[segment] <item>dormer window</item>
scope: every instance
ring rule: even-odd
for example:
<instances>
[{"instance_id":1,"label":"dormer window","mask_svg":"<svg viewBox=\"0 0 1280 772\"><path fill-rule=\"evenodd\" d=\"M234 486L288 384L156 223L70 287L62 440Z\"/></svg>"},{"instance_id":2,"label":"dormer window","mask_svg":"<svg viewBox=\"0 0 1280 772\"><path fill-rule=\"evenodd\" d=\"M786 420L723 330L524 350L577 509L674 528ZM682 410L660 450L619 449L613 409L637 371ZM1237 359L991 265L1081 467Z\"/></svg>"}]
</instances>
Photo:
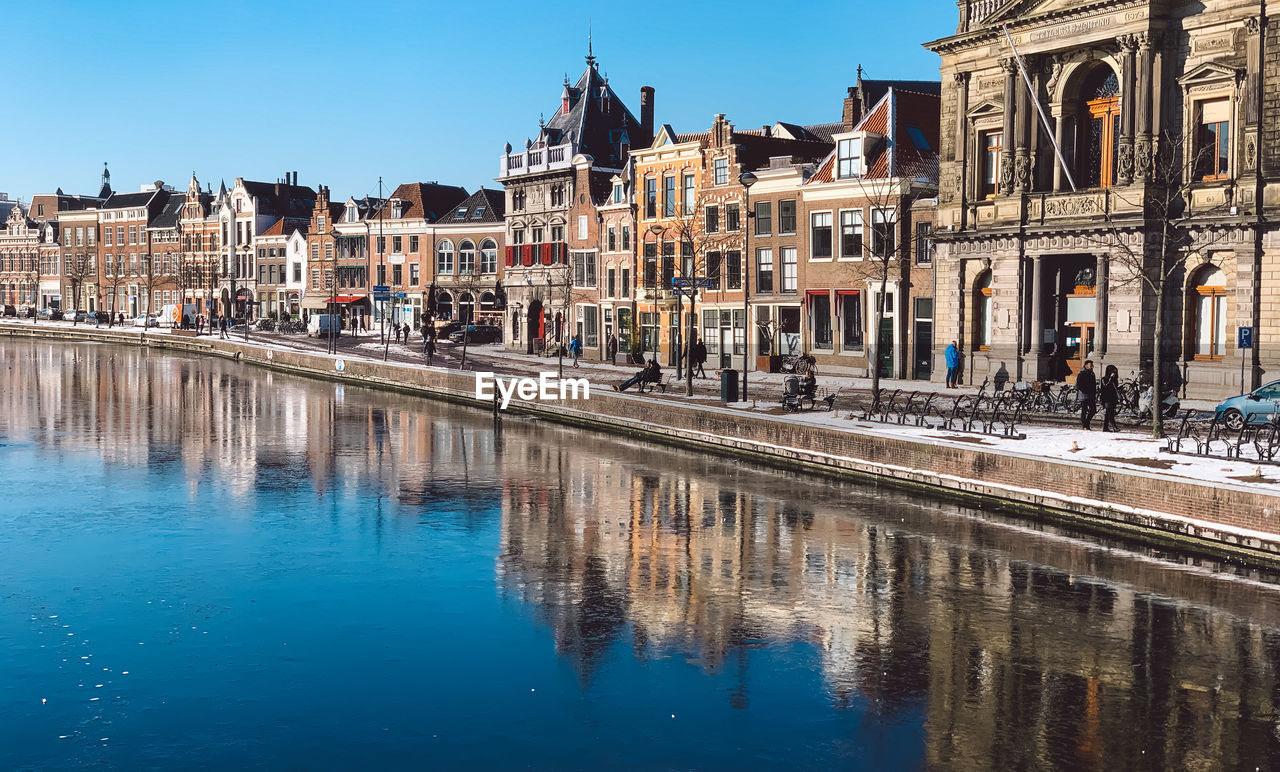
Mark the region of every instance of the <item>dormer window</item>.
<instances>
[{"instance_id":1,"label":"dormer window","mask_svg":"<svg viewBox=\"0 0 1280 772\"><path fill-rule=\"evenodd\" d=\"M837 178L842 179L854 178L863 175L863 139L859 137L852 137L839 140L837 144Z\"/></svg>"},{"instance_id":2,"label":"dormer window","mask_svg":"<svg viewBox=\"0 0 1280 772\"><path fill-rule=\"evenodd\" d=\"M455 219L461 220L465 219L468 211L467 207L464 206L457 209L455 215Z\"/></svg>"},{"instance_id":3,"label":"dormer window","mask_svg":"<svg viewBox=\"0 0 1280 772\"><path fill-rule=\"evenodd\" d=\"M480 219L484 216L485 210L485 206L479 206L473 211L472 215L472 219Z\"/></svg>"},{"instance_id":4,"label":"dormer window","mask_svg":"<svg viewBox=\"0 0 1280 772\"><path fill-rule=\"evenodd\" d=\"M349 223L353 223L357 221L357 212L354 206L350 206L346 208L346 213L345 220Z\"/></svg>"},{"instance_id":5,"label":"dormer window","mask_svg":"<svg viewBox=\"0 0 1280 772\"><path fill-rule=\"evenodd\" d=\"M623 200L623 185L620 183L615 183L613 187L612 202L615 203L621 203Z\"/></svg>"}]
</instances>

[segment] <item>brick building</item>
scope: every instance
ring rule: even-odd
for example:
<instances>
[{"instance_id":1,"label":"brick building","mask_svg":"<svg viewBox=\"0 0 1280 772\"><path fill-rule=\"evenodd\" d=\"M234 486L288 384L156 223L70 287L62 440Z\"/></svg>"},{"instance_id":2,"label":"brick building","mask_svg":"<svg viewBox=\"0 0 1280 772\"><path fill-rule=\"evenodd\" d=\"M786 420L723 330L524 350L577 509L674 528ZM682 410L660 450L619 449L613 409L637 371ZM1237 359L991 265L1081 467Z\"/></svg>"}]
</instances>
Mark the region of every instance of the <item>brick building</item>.
<instances>
[{"instance_id":1,"label":"brick building","mask_svg":"<svg viewBox=\"0 0 1280 772\"><path fill-rule=\"evenodd\" d=\"M145 186L137 193L112 192L97 211L98 223L102 238L98 240L97 308L115 316L124 315L127 319L144 312L147 304L146 292L151 256L151 247L148 228L164 209L171 193L160 180Z\"/></svg>"},{"instance_id":2,"label":"brick building","mask_svg":"<svg viewBox=\"0 0 1280 772\"><path fill-rule=\"evenodd\" d=\"M28 216L29 206L17 202L11 207L0 231L0 305L14 306L17 311L25 313L28 308L35 308L38 301L39 273L39 254L41 225Z\"/></svg>"},{"instance_id":3,"label":"brick building","mask_svg":"<svg viewBox=\"0 0 1280 772\"><path fill-rule=\"evenodd\" d=\"M310 219L318 197L316 191L310 187L297 185L297 172L288 172L285 177L270 183L237 178L224 206L217 211L223 253L219 288L221 313L229 313L235 317L252 316L258 305L256 295L257 274L254 238L281 218Z\"/></svg>"},{"instance_id":4,"label":"brick building","mask_svg":"<svg viewBox=\"0 0 1280 772\"><path fill-rule=\"evenodd\" d=\"M641 88L641 119L631 113L600 72L596 59L589 51L586 69L576 83L564 82L559 105L550 120L540 124L536 139L527 139L522 149L514 152L509 142L503 150L498 179L505 191L507 222L505 265L508 277L509 314L515 316L507 327L507 344L531 352L563 337L568 325L557 325L552 306L565 306L563 295L573 279L569 258L568 235L570 209L582 196L602 200L611 186L610 180L623 170L633 146L644 147L651 142L653 126L653 88ZM590 158L585 190L579 186L580 173L573 165L578 158Z\"/></svg>"},{"instance_id":5,"label":"brick building","mask_svg":"<svg viewBox=\"0 0 1280 772\"><path fill-rule=\"evenodd\" d=\"M193 305L197 315L212 316L216 311L215 294L221 282L223 267L221 251L221 233L218 210L226 203L227 191L222 183L216 196L209 190L202 191L194 171L183 203L179 223L181 250L177 269L179 289L184 303Z\"/></svg>"},{"instance_id":6,"label":"brick building","mask_svg":"<svg viewBox=\"0 0 1280 772\"><path fill-rule=\"evenodd\" d=\"M281 217L255 237L257 280L257 316L274 318L285 312L295 319L301 314L301 301L304 282L307 246L306 231L310 221L300 218Z\"/></svg>"},{"instance_id":7,"label":"brick building","mask_svg":"<svg viewBox=\"0 0 1280 772\"><path fill-rule=\"evenodd\" d=\"M408 193L427 200L428 204L417 208L424 212L423 227L428 230L422 243L430 270L430 278L424 272L416 278L411 268L403 285L395 284L411 296L413 304L401 320L418 326L426 310L433 321L441 323L453 320L503 326L506 295L502 283L506 268L502 257L506 233L504 214L505 198L502 191L483 188L449 207L442 215L434 215L425 191ZM425 298L423 307L417 305L417 297ZM430 292L434 288L435 304L431 305Z\"/></svg>"}]
</instances>

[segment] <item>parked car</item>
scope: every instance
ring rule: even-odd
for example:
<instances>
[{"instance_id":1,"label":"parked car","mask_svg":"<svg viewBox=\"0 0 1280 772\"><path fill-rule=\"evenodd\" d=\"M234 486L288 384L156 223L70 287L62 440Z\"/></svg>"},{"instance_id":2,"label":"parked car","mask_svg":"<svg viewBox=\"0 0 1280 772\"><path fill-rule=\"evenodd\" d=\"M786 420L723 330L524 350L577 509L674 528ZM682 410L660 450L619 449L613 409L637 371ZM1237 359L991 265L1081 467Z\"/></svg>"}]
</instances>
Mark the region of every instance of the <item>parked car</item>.
<instances>
[{"instance_id":1,"label":"parked car","mask_svg":"<svg viewBox=\"0 0 1280 772\"><path fill-rule=\"evenodd\" d=\"M150 314L152 315L139 315L133 319L133 326L138 327L159 327L157 315Z\"/></svg>"},{"instance_id":2,"label":"parked car","mask_svg":"<svg viewBox=\"0 0 1280 772\"><path fill-rule=\"evenodd\" d=\"M2 311L4 317L17 317L17 308L13 305L4 305Z\"/></svg>"},{"instance_id":3,"label":"parked car","mask_svg":"<svg viewBox=\"0 0 1280 772\"><path fill-rule=\"evenodd\" d=\"M448 340L452 338L452 335L463 330L466 325L462 322L458 321L454 321L441 326L436 329L436 340Z\"/></svg>"},{"instance_id":4,"label":"parked car","mask_svg":"<svg viewBox=\"0 0 1280 772\"><path fill-rule=\"evenodd\" d=\"M336 336L340 334L341 326L341 320L339 316L334 314L312 314L308 321L306 330L308 337Z\"/></svg>"},{"instance_id":5,"label":"parked car","mask_svg":"<svg viewBox=\"0 0 1280 772\"><path fill-rule=\"evenodd\" d=\"M1269 421L1274 413L1280 412L1280 379L1264 385L1247 394L1230 398L1221 403L1215 410L1215 417L1221 417L1226 426L1233 431L1238 430L1246 424L1260 424Z\"/></svg>"},{"instance_id":6,"label":"parked car","mask_svg":"<svg viewBox=\"0 0 1280 772\"><path fill-rule=\"evenodd\" d=\"M63 319L63 313L61 310L53 308L45 308L38 311L37 318L41 320L57 321Z\"/></svg>"},{"instance_id":7,"label":"parked car","mask_svg":"<svg viewBox=\"0 0 1280 772\"><path fill-rule=\"evenodd\" d=\"M501 342L502 338L502 331L499 327L491 325L470 325L465 332L460 330L449 335L449 340L455 343L462 343L464 334L468 343L475 344Z\"/></svg>"}]
</instances>

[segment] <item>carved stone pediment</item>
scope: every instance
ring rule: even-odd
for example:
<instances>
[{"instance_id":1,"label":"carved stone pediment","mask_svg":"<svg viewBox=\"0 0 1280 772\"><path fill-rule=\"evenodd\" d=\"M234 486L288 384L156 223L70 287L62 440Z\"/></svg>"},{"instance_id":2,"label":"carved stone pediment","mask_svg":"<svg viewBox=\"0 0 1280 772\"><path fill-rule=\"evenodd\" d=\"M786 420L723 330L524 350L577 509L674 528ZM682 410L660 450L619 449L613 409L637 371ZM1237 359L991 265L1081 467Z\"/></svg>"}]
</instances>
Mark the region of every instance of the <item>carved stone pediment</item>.
<instances>
[{"instance_id":1,"label":"carved stone pediment","mask_svg":"<svg viewBox=\"0 0 1280 772\"><path fill-rule=\"evenodd\" d=\"M983 25L998 25L1066 11L1079 11L1105 7L1117 4L1112 0L1012 0L1002 4L992 13L979 21Z\"/></svg>"},{"instance_id":2,"label":"carved stone pediment","mask_svg":"<svg viewBox=\"0 0 1280 772\"><path fill-rule=\"evenodd\" d=\"M1206 62L1193 68L1178 78L1178 83L1185 88L1203 85L1222 85L1227 82L1233 84L1240 81L1244 75L1244 69L1232 67L1215 62Z\"/></svg>"},{"instance_id":3,"label":"carved stone pediment","mask_svg":"<svg viewBox=\"0 0 1280 772\"><path fill-rule=\"evenodd\" d=\"M975 120L987 117L1003 115L1004 105L990 100L983 100L973 107L966 113L966 117L971 120Z\"/></svg>"}]
</instances>

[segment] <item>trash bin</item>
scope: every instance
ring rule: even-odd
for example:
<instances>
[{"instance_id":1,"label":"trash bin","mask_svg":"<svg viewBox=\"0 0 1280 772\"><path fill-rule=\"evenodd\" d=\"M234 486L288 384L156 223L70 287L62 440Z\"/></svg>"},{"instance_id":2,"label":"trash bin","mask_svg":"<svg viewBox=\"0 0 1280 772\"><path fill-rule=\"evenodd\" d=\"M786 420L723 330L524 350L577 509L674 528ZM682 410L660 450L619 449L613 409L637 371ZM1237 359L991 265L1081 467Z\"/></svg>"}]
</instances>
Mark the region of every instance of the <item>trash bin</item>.
<instances>
[{"instance_id":1,"label":"trash bin","mask_svg":"<svg viewBox=\"0 0 1280 772\"><path fill-rule=\"evenodd\" d=\"M721 400L726 403L739 402L739 394L738 371L731 369L726 369L721 371Z\"/></svg>"}]
</instances>

